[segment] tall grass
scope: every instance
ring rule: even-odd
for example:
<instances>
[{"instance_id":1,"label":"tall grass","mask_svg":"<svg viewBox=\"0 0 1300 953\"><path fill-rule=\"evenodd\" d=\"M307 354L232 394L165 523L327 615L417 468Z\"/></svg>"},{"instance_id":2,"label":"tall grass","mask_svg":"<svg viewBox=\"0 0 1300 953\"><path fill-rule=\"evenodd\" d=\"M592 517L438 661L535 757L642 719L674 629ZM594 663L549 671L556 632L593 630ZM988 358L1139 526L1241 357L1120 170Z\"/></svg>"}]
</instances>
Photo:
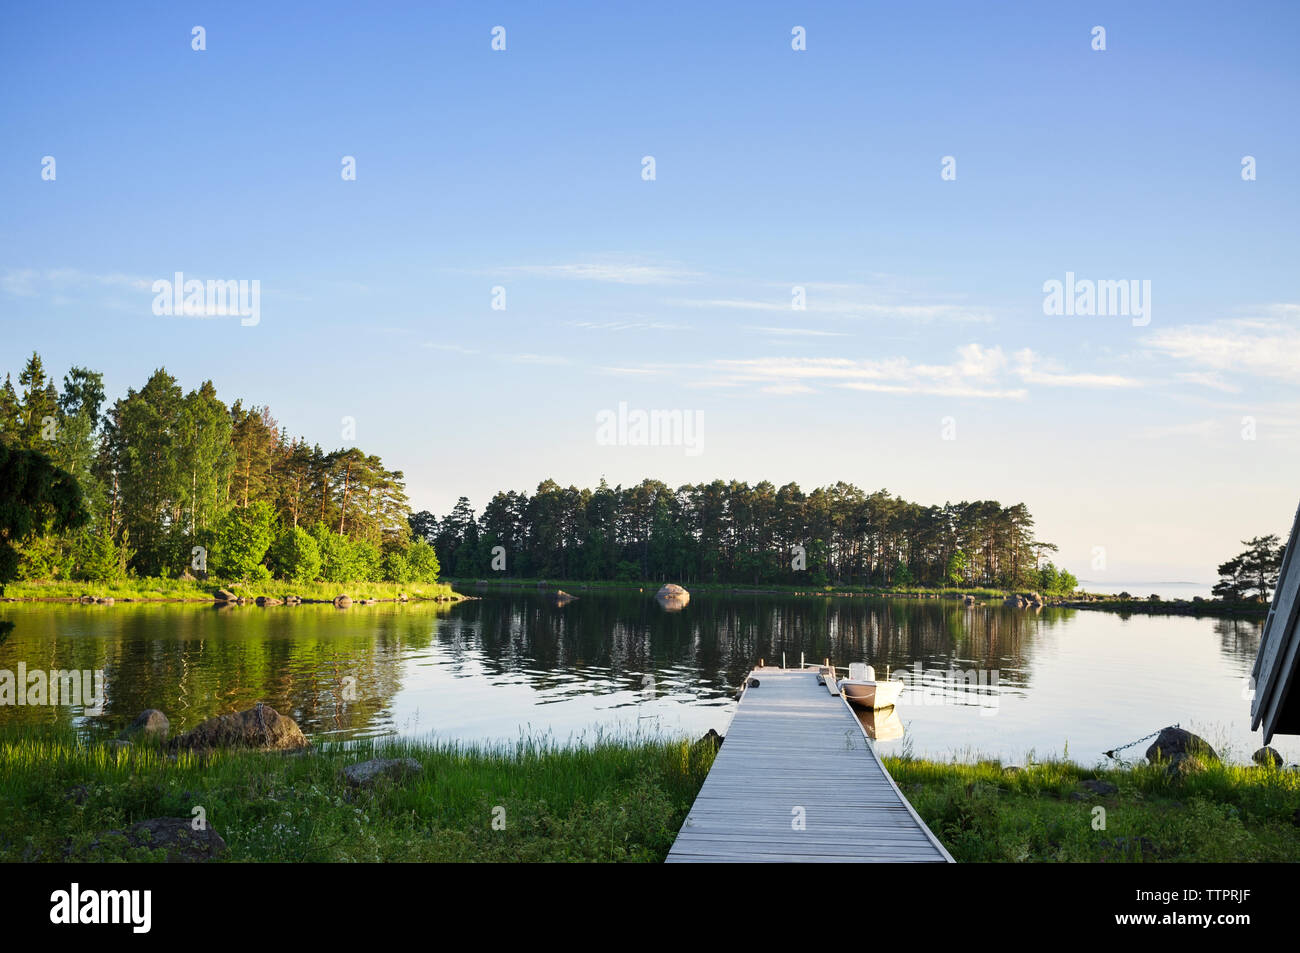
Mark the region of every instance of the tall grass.
<instances>
[{"instance_id":1,"label":"tall grass","mask_svg":"<svg viewBox=\"0 0 1300 953\"><path fill-rule=\"evenodd\" d=\"M201 805L211 827L228 843L227 861L658 861L664 858L714 757L710 747L662 738L623 742L599 739L574 748L527 737L513 744L488 746L390 740L328 745L303 755L221 751L206 758L182 752L171 761L163 751L86 745L66 730L8 731L0 742L0 815L9 819L0 830L0 861L161 860L107 832L124 830L136 821L159 816L189 817ZM398 781L381 779L368 789L353 790L341 779L342 766L374 757L412 757L423 771Z\"/></svg>"},{"instance_id":2,"label":"tall grass","mask_svg":"<svg viewBox=\"0 0 1300 953\"><path fill-rule=\"evenodd\" d=\"M1172 776L1164 766L1140 764L1124 769L1088 769L1069 762L1051 761L1009 771L996 762L946 763L889 757L885 765L921 816L958 861L1139 861L1300 861L1300 771L1207 762L1203 770ZM1115 794L1097 795L1082 786L1084 780L1106 781L1118 788Z\"/></svg>"}]
</instances>

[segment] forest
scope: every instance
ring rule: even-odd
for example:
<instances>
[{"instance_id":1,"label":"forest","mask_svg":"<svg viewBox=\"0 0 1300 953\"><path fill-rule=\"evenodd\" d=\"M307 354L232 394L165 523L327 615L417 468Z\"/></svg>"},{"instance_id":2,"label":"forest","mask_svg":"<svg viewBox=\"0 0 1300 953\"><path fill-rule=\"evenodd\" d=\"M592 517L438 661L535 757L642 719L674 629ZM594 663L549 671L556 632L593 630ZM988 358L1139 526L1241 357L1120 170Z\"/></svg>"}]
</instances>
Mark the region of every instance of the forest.
<instances>
[{"instance_id":1,"label":"forest","mask_svg":"<svg viewBox=\"0 0 1300 953\"><path fill-rule=\"evenodd\" d=\"M441 521L425 510L411 516L412 532L432 543L445 573L456 578L501 575L525 578L899 587L964 587L1030 588L1053 594L1073 592L1078 580L1043 558L1058 547L1035 539L1033 519L1024 503L1005 506L993 500L921 506L881 490L870 493L844 481L806 493L797 485L716 481L673 488L650 478L628 488L608 486L604 479L593 491L544 480L534 493L497 491L478 518L464 496Z\"/></svg>"},{"instance_id":2,"label":"forest","mask_svg":"<svg viewBox=\"0 0 1300 953\"><path fill-rule=\"evenodd\" d=\"M894 587L991 587L1068 594L1077 580L1045 559L1057 547L1037 539L1028 507L989 500L928 506L842 482L805 493L799 486L717 480L673 489L658 480L585 490L544 480L533 493L500 490L477 517L466 496L441 521L427 510L411 514L402 473L355 446L328 451L289 435L264 405L222 402L210 380L187 393L164 368L112 403L107 403L101 373L73 366L58 386L34 353L14 382L9 374L0 388L0 449L41 453L79 486L88 518L72 528L58 528L51 517L15 544L18 579L105 581L129 576L175 578L208 573L225 580L432 582L441 569L455 577L499 575L522 578Z\"/></svg>"},{"instance_id":3,"label":"forest","mask_svg":"<svg viewBox=\"0 0 1300 953\"><path fill-rule=\"evenodd\" d=\"M10 575L23 580L107 581L130 576L172 578L212 576L233 581L291 580L433 582L439 568L431 544L410 532L403 474L355 446L328 451L290 436L265 406L223 403L210 380L187 394L164 368L154 372L142 387L107 405L102 374L79 366L69 369L60 386L47 374L38 354L31 355L15 383L8 373L0 390L0 451L12 473L32 471L27 459L52 462L55 474L69 476L80 490L81 519L57 519L53 511L40 513L30 530L5 542L17 559Z\"/></svg>"}]
</instances>

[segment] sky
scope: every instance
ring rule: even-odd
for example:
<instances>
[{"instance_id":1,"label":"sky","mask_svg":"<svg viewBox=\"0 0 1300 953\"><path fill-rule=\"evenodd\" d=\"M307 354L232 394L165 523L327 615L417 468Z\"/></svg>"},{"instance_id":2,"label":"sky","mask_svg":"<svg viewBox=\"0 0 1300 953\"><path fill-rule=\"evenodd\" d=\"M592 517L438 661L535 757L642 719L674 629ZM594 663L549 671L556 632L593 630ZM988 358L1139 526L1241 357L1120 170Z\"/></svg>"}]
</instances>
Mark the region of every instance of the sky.
<instances>
[{"instance_id":1,"label":"sky","mask_svg":"<svg viewBox=\"0 0 1300 953\"><path fill-rule=\"evenodd\" d=\"M1300 277L1297 5L1284 3L612 4L281 5L56 3L9 5L0 14L0 371L16 372L34 349L58 377L74 364L102 370L112 400L164 365L188 390L211 378L223 399L263 405L292 433L329 448L355 443L404 472L413 506L444 515L462 494L479 507L497 490L661 479L673 486L718 478L818 486L843 480L926 504L978 499L1026 503L1059 562L1086 580L1208 580L1247 536L1288 531L1300 494ZM258 318L155 314L154 281L184 278L259 282ZM700 427L691 445L648 446L601 439L598 420L623 405L630 411L680 411ZM1127 314L1048 313L1049 283L1122 281L1138 291Z\"/></svg>"}]
</instances>

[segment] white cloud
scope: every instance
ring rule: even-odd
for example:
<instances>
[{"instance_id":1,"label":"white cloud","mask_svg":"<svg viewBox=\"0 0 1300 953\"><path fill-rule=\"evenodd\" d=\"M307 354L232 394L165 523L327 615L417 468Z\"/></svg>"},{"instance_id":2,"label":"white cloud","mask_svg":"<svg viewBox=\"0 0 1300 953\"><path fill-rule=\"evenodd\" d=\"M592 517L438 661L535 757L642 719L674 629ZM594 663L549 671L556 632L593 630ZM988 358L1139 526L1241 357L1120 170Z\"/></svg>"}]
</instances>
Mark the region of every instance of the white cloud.
<instances>
[{"instance_id":1,"label":"white cloud","mask_svg":"<svg viewBox=\"0 0 1300 953\"><path fill-rule=\"evenodd\" d=\"M1290 380L1300 377L1300 328L1296 322L1300 315L1300 306L1288 304L1272 305L1266 311L1284 318L1253 318L1229 320L1201 325L1188 325L1155 332L1148 337L1147 346L1157 352L1205 371L1224 373L1230 372Z\"/></svg>"},{"instance_id":2,"label":"white cloud","mask_svg":"<svg viewBox=\"0 0 1300 953\"><path fill-rule=\"evenodd\" d=\"M1016 364L1014 373L1025 383L1052 386L1095 388L1124 388L1142 386L1140 381L1118 375L1065 372L1056 362L1043 360L1030 349L1024 349L1015 353Z\"/></svg>"}]
</instances>

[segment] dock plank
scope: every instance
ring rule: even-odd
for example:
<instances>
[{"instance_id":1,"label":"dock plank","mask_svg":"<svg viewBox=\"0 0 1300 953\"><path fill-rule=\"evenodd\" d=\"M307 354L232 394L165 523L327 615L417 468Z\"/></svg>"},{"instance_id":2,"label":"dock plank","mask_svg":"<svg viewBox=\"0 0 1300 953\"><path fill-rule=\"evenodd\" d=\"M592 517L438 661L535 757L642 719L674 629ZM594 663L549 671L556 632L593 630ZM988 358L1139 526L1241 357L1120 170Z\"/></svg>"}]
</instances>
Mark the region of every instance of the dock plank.
<instances>
[{"instance_id":1,"label":"dock plank","mask_svg":"<svg viewBox=\"0 0 1300 953\"><path fill-rule=\"evenodd\" d=\"M816 669L786 670L761 668L751 674L760 684L746 689L716 759L668 855L667 862L953 862L951 857L899 792L847 703L818 683Z\"/></svg>"}]
</instances>

